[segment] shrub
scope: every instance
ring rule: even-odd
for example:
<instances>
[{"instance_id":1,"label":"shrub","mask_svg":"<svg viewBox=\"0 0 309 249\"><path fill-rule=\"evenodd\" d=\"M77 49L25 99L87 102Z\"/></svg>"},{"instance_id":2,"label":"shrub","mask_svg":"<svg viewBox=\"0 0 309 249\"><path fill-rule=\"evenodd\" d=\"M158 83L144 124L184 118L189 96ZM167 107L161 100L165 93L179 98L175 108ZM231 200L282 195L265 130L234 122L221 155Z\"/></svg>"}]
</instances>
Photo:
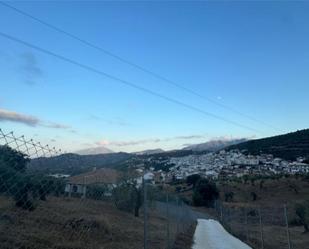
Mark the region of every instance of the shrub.
<instances>
[{"instance_id":1,"label":"shrub","mask_svg":"<svg viewBox=\"0 0 309 249\"><path fill-rule=\"evenodd\" d=\"M295 207L295 213L297 217L298 222L302 225L304 226L304 231L305 233L309 232L309 200L308 200L301 203L296 204Z\"/></svg>"},{"instance_id":2,"label":"shrub","mask_svg":"<svg viewBox=\"0 0 309 249\"><path fill-rule=\"evenodd\" d=\"M194 174L189 176L186 178L186 181L188 185L193 185L193 187L195 187L197 182L201 179L201 176L198 174Z\"/></svg>"},{"instance_id":3,"label":"shrub","mask_svg":"<svg viewBox=\"0 0 309 249\"><path fill-rule=\"evenodd\" d=\"M224 194L225 200L226 202L233 201L234 196L234 192L228 192Z\"/></svg>"},{"instance_id":4,"label":"shrub","mask_svg":"<svg viewBox=\"0 0 309 249\"><path fill-rule=\"evenodd\" d=\"M219 192L215 183L210 181L206 179L202 179L197 182L197 183L193 193L193 204L197 206L200 206L213 207L214 200L218 199L219 195Z\"/></svg>"}]
</instances>

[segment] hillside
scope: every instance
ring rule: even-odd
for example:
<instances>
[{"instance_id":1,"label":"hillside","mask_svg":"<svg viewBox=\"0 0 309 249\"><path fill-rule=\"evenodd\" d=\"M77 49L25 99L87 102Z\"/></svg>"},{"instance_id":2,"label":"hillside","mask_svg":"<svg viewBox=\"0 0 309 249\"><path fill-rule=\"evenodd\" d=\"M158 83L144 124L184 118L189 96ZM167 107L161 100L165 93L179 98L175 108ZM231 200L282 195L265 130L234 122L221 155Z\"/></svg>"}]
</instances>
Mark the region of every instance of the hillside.
<instances>
[{"instance_id":1,"label":"hillside","mask_svg":"<svg viewBox=\"0 0 309 249\"><path fill-rule=\"evenodd\" d=\"M227 150L236 149L243 150L247 150L251 154L255 155L263 153L269 154L273 154L275 157L279 157L288 160L294 160L298 157L301 156L309 158L309 129L306 129L298 131L282 135L276 136L260 139L252 140L235 145L230 146L226 148Z\"/></svg>"},{"instance_id":2,"label":"hillside","mask_svg":"<svg viewBox=\"0 0 309 249\"><path fill-rule=\"evenodd\" d=\"M105 154L114 153L113 151L103 146L98 146L100 147L89 148L77 151L76 150L76 154L83 155L88 155Z\"/></svg>"},{"instance_id":3,"label":"hillside","mask_svg":"<svg viewBox=\"0 0 309 249\"><path fill-rule=\"evenodd\" d=\"M152 149L136 152L132 153L134 154L139 155L149 155L161 153L164 153L165 151L159 148L157 149Z\"/></svg>"},{"instance_id":4,"label":"hillside","mask_svg":"<svg viewBox=\"0 0 309 249\"><path fill-rule=\"evenodd\" d=\"M88 199L83 201L78 198L49 197L47 201L43 202L32 212L25 211L15 208L11 200L2 196L0 198L0 210L2 211L0 236L1 238L0 249L19 249L23 248L42 249L54 248L71 249L92 249L96 248L109 249L135 249L143 247L143 218L136 218L131 213L118 210L112 203ZM163 248L165 241L165 223L162 217L156 214L152 214L149 220L151 237L149 243L150 248Z\"/></svg>"},{"instance_id":5,"label":"hillside","mask_svg":"<svg viewBox=\"0 0 309 249\"><path fill-rule=\"evenodd\" d=\"M68 174L72 175L87 171L95 167L97 168L108 167L113 167L113 166L131 158L133 155L128 153L124 153L120 152L120 153L105 154L91 155L81 155L69 153L70 154L65 154L55 157L49 158L45 158L33 159L28 166L29 170L43 171L46 173L59 173Z\"/></svg>"},{"instance_id":6,"label":"hillside","mask_svg":"<svg viewBox=\"0 0 309 249\"><path fill-rule=\"evenodd\" d=\"M199 152L200 151L205 151L214 152L222 149L228 146L241 143L247 141L247 139L243 138L241 139L237 139L223 140L225 139L212 140L204 143L198 144L189 145L186 147L182 149L184 150L190 150Z\"/></svg>"}]
</instances>

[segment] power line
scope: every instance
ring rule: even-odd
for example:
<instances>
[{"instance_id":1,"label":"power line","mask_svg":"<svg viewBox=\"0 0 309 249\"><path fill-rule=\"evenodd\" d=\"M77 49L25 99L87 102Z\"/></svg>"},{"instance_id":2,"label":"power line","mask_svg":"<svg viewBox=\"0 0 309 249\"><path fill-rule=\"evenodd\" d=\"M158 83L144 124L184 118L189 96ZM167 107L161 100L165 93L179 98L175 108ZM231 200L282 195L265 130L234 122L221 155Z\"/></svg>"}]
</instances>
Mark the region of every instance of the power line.
<instances>
[{"instance_id":1,"label":"power line","mask_svg":"<svg viewBox=\"0 0 309 249\"><path fill-rule=\"evenodd\" d=\"M256 118L239 111L229 106L214 100L178 83L150 70L124 58L109 51L86 40L55 26L32 15L9 4L0 1L0 5L1 4L6 7L43 25L53 30L63 34L73 39L78 41L87 46L97 50L124 63L140 70L158 79L176 87L182 90L200 98L218 106L225 109L258 123L262 124L271 128L275 130L279 129L273 126L274 125L269 124L262 120L256 119Z\"/></svg>"},{"instance_id":2,"label":"power line","mask_svg":"<svg viewBox=\"0 0 309 249\"><path fill-rule=\"evenodd\" d=\"M171 98L146 88L138 85L134 83L117 77L104 72L100 70L90 66L81 63L64 56L55 53L27 42L20 39L12 36L5 33L0 32L0 36L1 36L7 39L23 45L31 48L40 52L54 57L84 69L86 70L119 82L125 85L129 86L138 90L160 98L172 103L173 103L186 108L202 114L234 125L242 128L256 132L260 132L255 129L231 120L225 118L215 114L208 112L194 106L187 104L176 99Z\"/></svg>"}]
</instances>

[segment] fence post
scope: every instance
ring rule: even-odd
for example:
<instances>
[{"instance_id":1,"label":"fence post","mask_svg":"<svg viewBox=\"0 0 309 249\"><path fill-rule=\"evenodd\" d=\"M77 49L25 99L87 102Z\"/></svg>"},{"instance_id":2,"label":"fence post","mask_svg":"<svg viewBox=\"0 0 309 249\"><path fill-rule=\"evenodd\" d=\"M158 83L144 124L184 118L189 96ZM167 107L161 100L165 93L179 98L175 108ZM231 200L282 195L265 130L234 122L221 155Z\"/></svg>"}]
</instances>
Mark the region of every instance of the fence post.
<instances>
[{"instance_id":1,"label":"fence post","mask_svg":"<svg viewBox=\"0 0 309 249\"><path fill-rule=\"evenodd\" d=\"M248 215L246 207L244 208L245 216L245 226L246 238L247 244L249 242L249 238L248 225Z\"/></svg>"},{"instance_id":2,"label":"fence post","mask_svg":"<svg viewBox=\"0 0 309 249\"><path fill-rule=\"evenodd\" d=\"M263 233L262 220L261 209L259 206L258 210L259 214L259 219L260 231L261 245L261 249L264 249L264 238Z\"/></svg>"},{"instance_id":3,"label":"fence post","mask_svg":"<svg viewBox=\"0 0 309 249\"><path fill-rule=\"evenodd\" d=\"M177 205L176 203L177 209L177 225L176 223L177 227L177 231L176 236L177 236L179 232L179 226L180 218L180 214L179 210L180 212L179 197L177 197L176 201Z\"/></svg>"},{"instance_id":4,"label":"fence post","mask_svg":"<svg viewBox=\"0 0 309 249\"><path fill-rule=\"evenodd\" d=\"M284 206L284 211L285 219L287 234L288 245L288 249L289 249L293 248L291 246L290 234L289 227L288 218L287 211L287 207L285 203Z\"/></svg>"},{"instance_id":5,"label":"fence post","mask_svg":"<svg viewBox=\"0 0 309 249\"><path fill-rule=\"evenodd\" d=\"M146 190L147 185L145 181L145 176L143 173L143 178L142 182L143 180L144 203L144 249L147 249L148 247L147 242L148 232L147 217L148 219L147 214L147 188Z\"/></svg>"},{"instance_id":6,"label":"fence post","mask_svg":"<svg viewBox=\"0 0 309 249\"><path fill-rule=\"evenodd\" d=\"M222 202L220 205L220 217L222 224L223 222L223 211Z\"/></svg>"},{"instance_id":7,"label":"fence post","mask_svg":"<svg viewBox=\"0 0 309 249\"><path fill-rule=\"evenodd\" d=\"M169 216L169 196L167 192L166 197L166 207L167 223L167 229L166 233L167 239L167 249L171 248L170 247L170 231Z\"/></svg>"}]
</instances>

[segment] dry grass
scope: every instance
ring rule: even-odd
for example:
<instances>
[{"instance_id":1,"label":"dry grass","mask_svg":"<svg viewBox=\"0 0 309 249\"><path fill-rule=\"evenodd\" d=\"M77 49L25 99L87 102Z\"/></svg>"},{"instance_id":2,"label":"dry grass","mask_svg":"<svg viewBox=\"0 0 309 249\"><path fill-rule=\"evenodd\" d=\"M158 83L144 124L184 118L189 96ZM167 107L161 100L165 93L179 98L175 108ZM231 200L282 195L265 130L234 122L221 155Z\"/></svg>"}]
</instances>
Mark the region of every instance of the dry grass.
<instances>
[{"instance_id":1,"label":"dry grass","mask_svg":"<svg viewBox=\"0 0 309 249\"><path fill-rule=\"evenodd\" d=\"M92 200L84 200L72 198L58 198L54 197L45 202L40 202L39 206L32 212L24 211L14 207L13 203L6 198L0 197L0 249L45 249L49 248L64 249L136 249L143 248L143 222L142 218L136 218L132 214L120 211L115 208L112 203ZM165 235L166 227L163 218L157 215L151 215L149 219L150 232L149 239L149 249L160 249L165 248Z\"/></svg>"},{"instance_id":2,"label":"dry grass","mask_svg":"<svg viewBox=\"0 0 309 249\"><path fill-rule=\"evenodd\" d=\"M243 208L247 210L261 208L263 228L264 248L271 249L288 248L288 243L286 225L283 205L287 204L289 222L295 218L295 212L294 207L295 203L305 200L309 198L309 182L301 179L291 177L277 180L265 180L261 188L259 179L253 183L249 182L247 184L234 182L224 184L220 186L221 193L221 199L224 199L224 193L229 192L234 192L234 197L232 202L225 202L224 205L230 213L227 212L228 220L228 225L233 233L244 241L247 241L247 235ZM290 226L290 238L293 249L309 249L309 234L304 234L302 226ZM261 236L258 216L249 216L247 229L248 231L249 244L254 248L261 248ZM255 192L259 198L255 201L252 201L250 193Z\"/></svg>"}]
</instances>

